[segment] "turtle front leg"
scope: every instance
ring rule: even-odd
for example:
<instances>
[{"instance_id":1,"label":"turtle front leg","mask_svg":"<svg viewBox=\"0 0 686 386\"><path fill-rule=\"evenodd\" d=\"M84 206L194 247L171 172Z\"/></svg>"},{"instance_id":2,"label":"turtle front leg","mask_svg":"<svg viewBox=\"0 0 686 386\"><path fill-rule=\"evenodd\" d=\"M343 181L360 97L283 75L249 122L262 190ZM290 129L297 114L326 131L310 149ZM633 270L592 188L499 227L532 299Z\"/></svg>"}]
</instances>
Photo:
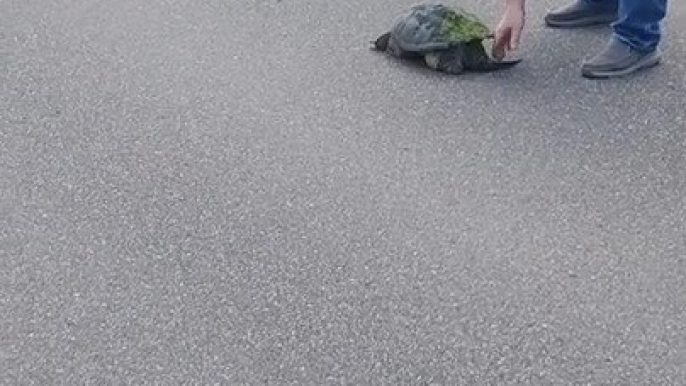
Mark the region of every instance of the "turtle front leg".
<instances>
[{"instance_id":1,"label":"turtle front leg","mask_svg":"<svg viewBox=\"0 0 686 386\"><path fill-rule=\"evenodd\" d=\"M427 53L424 58L427 65L431 69L453 75L458 75L463 73L465 69L462 62L462 55L461 50L457 49Z\"/></svg>"}]
</instances>

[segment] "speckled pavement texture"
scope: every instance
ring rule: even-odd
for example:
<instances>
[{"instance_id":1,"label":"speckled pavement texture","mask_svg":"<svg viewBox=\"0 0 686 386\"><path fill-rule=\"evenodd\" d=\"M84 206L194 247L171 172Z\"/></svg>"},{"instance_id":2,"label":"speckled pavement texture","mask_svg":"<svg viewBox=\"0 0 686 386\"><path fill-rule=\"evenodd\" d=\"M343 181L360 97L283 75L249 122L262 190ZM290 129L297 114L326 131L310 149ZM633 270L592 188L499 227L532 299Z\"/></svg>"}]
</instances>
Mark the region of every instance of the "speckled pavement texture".
<instances>
[{"instance_id":1,"label":"speckled pavement texture","mask_svg":"<svg viewBox=\"0 0 686 386\"><path fill-rule=\"evenodd\" d=\"M189 384L268 385L686 385L686 28L686 4L671 0L662 66L623 80L592 81L580 77L579 64L605 44L608 28L568 31L544 29L542 16L563 0L530 2L518 67L504 72L449 77L369 51L369 44L410 1L232 0L0 0L0 385L166 385ZM469 0L463 4L496 24L503 1Z\"/></svg>"}]
</instances>

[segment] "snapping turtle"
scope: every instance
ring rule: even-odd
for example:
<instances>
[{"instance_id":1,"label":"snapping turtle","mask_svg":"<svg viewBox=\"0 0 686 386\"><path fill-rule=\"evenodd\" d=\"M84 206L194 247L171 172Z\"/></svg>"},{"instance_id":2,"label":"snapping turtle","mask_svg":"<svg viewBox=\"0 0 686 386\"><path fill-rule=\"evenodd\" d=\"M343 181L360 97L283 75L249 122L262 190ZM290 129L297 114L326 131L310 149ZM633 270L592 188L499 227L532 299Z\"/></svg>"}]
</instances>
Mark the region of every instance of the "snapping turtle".
<instances>
[{"instance_id":1,"label":"snapping turtle","mask_svg":"<svg viewBox=\"0 0 686 386\"><path fill-rule=\"evenodd\" d=\"M475 16L459 8L449 7L439 3L415 4L395 19L390 30L377 38L373 43L376 50L387 53L398 58L423 58L425 62L431 69L455 75L468 71L481 72L494 71L511 67L522 60L502 61L495 61L488 56L482 43L486 39L494 37L488 28Z\"/></svg>"}]
</instances>

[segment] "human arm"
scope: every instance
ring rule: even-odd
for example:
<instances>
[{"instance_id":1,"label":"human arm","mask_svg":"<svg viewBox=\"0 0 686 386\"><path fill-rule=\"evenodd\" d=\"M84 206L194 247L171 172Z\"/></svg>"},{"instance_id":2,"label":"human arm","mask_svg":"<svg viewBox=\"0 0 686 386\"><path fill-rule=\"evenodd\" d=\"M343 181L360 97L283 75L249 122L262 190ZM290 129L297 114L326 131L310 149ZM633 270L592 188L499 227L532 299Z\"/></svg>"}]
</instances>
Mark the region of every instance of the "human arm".
<instances>
[{"instance_id":1,"label":"human arm","mask_svg":"<svg viewBox=\"0 0 686 386\"><path fill-rule=\"evenodd\" d=\"M505 57L506 51L515 51L519 45L521 33L525 24L525 0L505 0L505 10L495 32L495 38L492 50L493 57L500 60Z\"/></svg>"}]
</instances>

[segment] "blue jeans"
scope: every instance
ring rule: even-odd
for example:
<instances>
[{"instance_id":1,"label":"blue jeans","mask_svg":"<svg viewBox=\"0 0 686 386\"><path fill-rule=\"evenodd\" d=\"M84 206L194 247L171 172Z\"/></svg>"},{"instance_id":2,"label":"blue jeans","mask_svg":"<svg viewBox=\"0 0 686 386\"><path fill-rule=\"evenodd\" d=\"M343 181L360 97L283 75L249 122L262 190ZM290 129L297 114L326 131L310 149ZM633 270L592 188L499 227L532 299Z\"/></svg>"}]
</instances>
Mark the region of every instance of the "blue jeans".
<instances>
[{"instance_id":1,"label":"blue jeans","mask_svg":"<svg viewBox=\"0 0 686 386\"><path fill-rule=\"evenodd\" d=\"M637 50L646 52L654 50L660 42L661 36L660 22L665 18L667 6L667 0L584 0L590 2L618 1L619 6L618 19L612 26L615 36L620 40L629 45Z\"/></svg>"}]
</instances>

